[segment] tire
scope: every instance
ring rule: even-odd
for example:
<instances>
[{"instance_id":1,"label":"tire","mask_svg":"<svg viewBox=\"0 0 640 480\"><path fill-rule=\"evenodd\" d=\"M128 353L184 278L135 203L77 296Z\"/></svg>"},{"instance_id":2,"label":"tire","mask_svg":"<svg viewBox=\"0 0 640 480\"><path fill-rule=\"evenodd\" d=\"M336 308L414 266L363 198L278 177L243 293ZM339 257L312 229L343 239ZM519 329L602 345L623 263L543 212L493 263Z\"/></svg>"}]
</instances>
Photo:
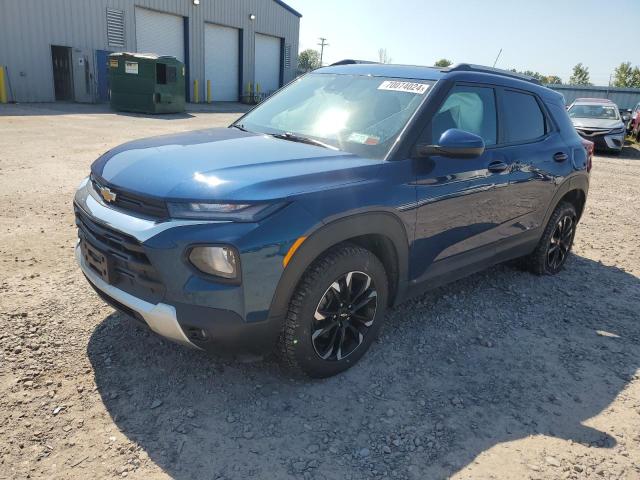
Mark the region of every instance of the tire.
<instances>
[{"instance_id":1,"label":"tire","mask_svg":"<svg viewBox=\"0 0 640 480\"><path fill-rule=\"evenodd\" d=\"M577 224L577 215L575 207L571 204L567 202L560 202L556 208L550 218L542 236L535 250L525 258L525 264L528 270L538 275L554 275L561 271L570 253L575 235Z\"/></svg>"},{"instance_id":2,"label":"tire","mask_svg":"<svg viewBox=\"0 0 640 480\"><path fill-rule=\"evenodd\" d=\"M378 336L383 323L388 297L388 281L384 267L376 255L363 248L349 243L345 243L332 248L311 264L303 276L291 299L279 341L278 353L283 364L291 370L313 378L325 378L347 370L359 360ZM349 298L356 300L350 305Z\"/></svg>"}]
</instances>

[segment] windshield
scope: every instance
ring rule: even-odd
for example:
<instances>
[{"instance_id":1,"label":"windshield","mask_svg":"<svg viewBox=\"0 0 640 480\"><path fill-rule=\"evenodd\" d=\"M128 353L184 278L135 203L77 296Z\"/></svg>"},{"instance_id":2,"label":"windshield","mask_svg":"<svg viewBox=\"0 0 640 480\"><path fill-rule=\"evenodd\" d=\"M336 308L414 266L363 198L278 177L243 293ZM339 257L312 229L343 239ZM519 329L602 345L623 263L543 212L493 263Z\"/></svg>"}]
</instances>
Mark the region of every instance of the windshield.
<instances>
[{"instance_id":1,"label":"windshield","mask_svg":"<svg viewBox=\"0 0 640 480\"><path fill-rule=\"evenodd\" d=\"M353 75L319 74L307 74L264 102L238 121L236 125L252 132L271 134L286 134L314 139L344 151L371 158L384 158L405 125L425 97L433 82L422 80L412 80Z\"/></svg>"},{"instance_id":2,"label":"windshield","mask_svg":"<svg viewBox=\"0 0 640 480\"><path fill-rule=\"evenodd\" d=\"M569 109L568 113L571 118L583 118L616 120L620 118L616 107L612 105L582 104L574 105Z\"/></svg>"}]
</instances>

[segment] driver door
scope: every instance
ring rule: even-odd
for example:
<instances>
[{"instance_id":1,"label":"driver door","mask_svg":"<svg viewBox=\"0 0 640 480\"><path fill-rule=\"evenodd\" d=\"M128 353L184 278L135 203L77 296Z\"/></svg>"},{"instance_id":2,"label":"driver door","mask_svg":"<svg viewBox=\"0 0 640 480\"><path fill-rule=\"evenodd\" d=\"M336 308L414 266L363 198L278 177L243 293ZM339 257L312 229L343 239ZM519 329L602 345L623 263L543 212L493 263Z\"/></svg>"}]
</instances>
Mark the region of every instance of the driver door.
<instances>
[{"instance_id":1,"label":"driver door","mask_svg":"<svg viewBox=\"0 0 640 480\"><path fill-rule=\"evenodd\" d=\"M459 268L463 269L472 264L490 260L493 255L492 245L500 238L497 231L499 225L510 218L509 198L506 194L509 184L509 165L502 151L498 146L499 138L496 92L493 87L462 84L456 84L448 93L439 109L425 129L419 143L437 144L442 133L451 128L456 128L476 134L483 138L486 148L481 156L469 159L432 156L413 160L418 202L415 239L411 253L411 278L417 281L448 274Z\"/></svg>"}]
</instances>

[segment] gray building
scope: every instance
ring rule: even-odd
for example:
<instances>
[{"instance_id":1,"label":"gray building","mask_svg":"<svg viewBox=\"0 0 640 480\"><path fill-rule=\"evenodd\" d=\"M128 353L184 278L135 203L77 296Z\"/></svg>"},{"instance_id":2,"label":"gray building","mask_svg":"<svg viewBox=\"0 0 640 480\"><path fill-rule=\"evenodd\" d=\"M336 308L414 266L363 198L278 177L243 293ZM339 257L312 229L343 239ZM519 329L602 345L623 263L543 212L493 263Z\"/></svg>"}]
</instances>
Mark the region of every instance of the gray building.
<instances>
[{"instance_id":1,"label":"gray building","mask_svg":"<svg viewBox=\"0 0 640 480\"><path fill-rule=\"evenodd\" d=\"M198 79L200 102L206 97L206 80L210 81L213 101L236 101L246 92L248 84L259 85L262 92L269 93L295 77L298 51L300 14L280 0L1 0L0 5L0 65L6 66L10 85L9 100L25 102L43 102L59 100L86 102L106 101L108 96L107 55L119 51L141 52L175 56L186 64L187 98L193 99L193 82Z\"/></svg>"}]
</instances>

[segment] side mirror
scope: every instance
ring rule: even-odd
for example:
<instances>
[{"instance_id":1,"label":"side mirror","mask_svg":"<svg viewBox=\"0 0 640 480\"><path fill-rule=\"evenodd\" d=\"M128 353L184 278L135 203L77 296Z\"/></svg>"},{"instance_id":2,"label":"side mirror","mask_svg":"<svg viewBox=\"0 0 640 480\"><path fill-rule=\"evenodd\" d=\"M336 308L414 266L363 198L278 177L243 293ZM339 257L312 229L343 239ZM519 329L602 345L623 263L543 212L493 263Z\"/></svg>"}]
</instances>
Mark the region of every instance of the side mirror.
<instances>
[{"instance_id":1,"label":"side mirror","mask_svg":"<svg viewBox=\"0 0 640 480\"><path fill-rule=\"evenodd\" d=\"M437 145L428 145L424 144L416 146L416 153L418 157L426 157L436 155L454 158L475 158L483 154L485 149L485 144L482 138L472 133L462 130L453 128L445 131L440 138Z\"/></svg>"}]
</instances>

